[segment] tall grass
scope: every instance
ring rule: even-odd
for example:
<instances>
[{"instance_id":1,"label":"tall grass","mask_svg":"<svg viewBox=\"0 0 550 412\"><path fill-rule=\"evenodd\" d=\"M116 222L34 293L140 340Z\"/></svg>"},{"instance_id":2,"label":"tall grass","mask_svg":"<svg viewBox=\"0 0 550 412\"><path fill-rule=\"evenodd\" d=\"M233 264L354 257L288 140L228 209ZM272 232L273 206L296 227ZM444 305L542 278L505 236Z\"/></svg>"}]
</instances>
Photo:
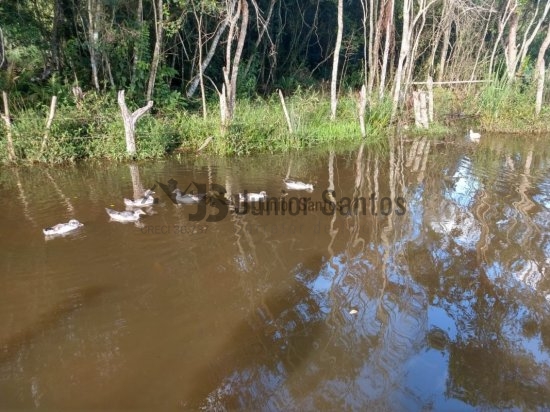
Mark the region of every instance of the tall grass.
<instances>
[{"instance_id":1,"label":"tall grass","mask_svg":"<svg viewBox=\"0 0 550 412\"><path fill-rule=\"evenodd\" d=\"M509 133L530 132L546 132L550 131L550 117L548 112L543 112L541 116L536 116L535 111L535 88L534 83L521 81L521 79L514 82L510 82L505 78L496 79L486 85L481 91L473 103L477 106L480 125L483 129L495 132Z\"/></svg>"},{"instance_id":2,"label":"tall grass","mask_svg":"<svg viewBox=\"0 0 550 412\"><path fill-rule=\"evenodd\" d=\"M353 95L343 95L339 101L336 121L329 120L330 103L327 97L314 90L297 90L286 102L291 120L292 132L288 128L278 95L262 98L256 97L238 100L234 120L224 131L220 126L219 107L217 102L209 102L208 117L203 118L199 110L187 110L178 102L161 107L154 107L153 111L138 121L136 129L137 158L158 158L174 152L195 152L209 136L214 138L205 150L220 155L244 155L261 152L282 152L322 145L358 141L362 139L359 128L356 100ZM123 125L115 95L97 95L92 93L78 106L69 98L60 100L45 149L41 150L48 108L46 104L33 108L25 108L16 102L15 106L12 132L18 159L24 162L40 162L55 163L87 158L123 160L127 158ZM366 116L367 142L374 143L383 141L390 122L391 104L387 101L381 101L368 108ZM5 127L0 128L0 161L6 162Z\"/></svg>"}]
</instances>

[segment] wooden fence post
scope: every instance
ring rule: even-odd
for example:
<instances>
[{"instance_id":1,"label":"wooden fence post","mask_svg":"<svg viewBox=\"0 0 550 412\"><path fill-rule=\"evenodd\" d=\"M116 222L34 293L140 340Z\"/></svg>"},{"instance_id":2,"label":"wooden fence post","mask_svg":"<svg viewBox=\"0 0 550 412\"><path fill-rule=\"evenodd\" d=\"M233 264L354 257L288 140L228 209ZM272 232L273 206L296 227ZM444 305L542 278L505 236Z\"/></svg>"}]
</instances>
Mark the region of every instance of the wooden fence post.
<instances>
[{"instance_id":1,"label":"wooden fence post","mask_svg":"<svg viewBox=\"0 0 550 412\"><path fill-rule=\"evenodd\" d=\"M433 80L431 76L428 76L427 82L428 96L428 109L429 121L431 124L434 120L434 110L433 89Z\"/></svg>"},{"instance_id":2,"label":"wooden fence post","mask_svg":"<svg viewBox=\"0 0 550 412\"><path fill-rule=\"evenodd\" d=\"M426 92L422 91L419 93L420 103L420 120L422 127L427 129L429 126L428 114L427 103L427 99Z\"/></svg>"},{"instance_id":3,"label":"wooden fence post","mask_svg":"<svg viewBox=\"0 0 550 412\"><path fill-rule=\"evenodd\" d=\"M419 91L413 91L413 99L415 122L415 126L419 128L428 128L429 124L426 103L426 93Z\"/></svg>"}]
</instances>

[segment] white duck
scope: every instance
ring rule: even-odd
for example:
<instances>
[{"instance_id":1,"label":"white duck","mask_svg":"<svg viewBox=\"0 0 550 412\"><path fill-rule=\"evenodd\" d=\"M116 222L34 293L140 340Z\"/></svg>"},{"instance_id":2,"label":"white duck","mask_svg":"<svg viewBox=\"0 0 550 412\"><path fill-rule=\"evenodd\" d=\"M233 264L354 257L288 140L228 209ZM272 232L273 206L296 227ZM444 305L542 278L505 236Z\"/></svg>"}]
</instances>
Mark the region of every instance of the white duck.
<instances>
[{"instance_id":1,"label":"white duck","mask_svg":"<svg viewBox=\"0 0 550 412\"><path fill-rule=\"evenodd\" d=\"M113 220L121 222L137 222L140 218L141 215L147 215L143 210L139 209L132 211L116 211L112 209L105 208L106 212L111 218Z\"/></svg>"},{"instance_id":2,"label":"white duck","mask_svg":"<svg viewBox=\"0 0 550 412\"><path fill-rule=\"evenodd\" d=\"M260 201L267 200L267 195L266 191L262 191L259 193L246 193L248 192L243 193L239 193L239 202L246 202L244 201L252 202L256 202Z\"/></svg>"},{"instance_id":3,"label":"white duck","mask_svg":"<svg viewBox=\"0 0 550 412\"><path fill-rule=\"evenodd\" d=\"M473 142L479 142L481 135L480 133L476 132L475 132L471 129L470 128L468 135L469 140Z\"/></svg>"},{"instance_id":4,"label":"white duck","mask_svg":"<svg viewBox=\"0 0 550 412\"><path fill-rule=\"evenodd\" d=\"M314 189L313 184L309 183L305 183L303 182L290 179L284 179L283 181L285 185L288 190L296 190L313 191Z\"/></svg>"},{"instance_id":5,"label":"white duck","mask_svg":"<svg viewBox=\"0 0 550 412\"><path fill-rule=\"evenodd\" d=\"M179 188L177 188L172 192L176 194L176 202L182 204L192 204L201 202L205 198L206 194L195 194L193 193L183 194Z\"/></svg>"},{"instance_id":6,"label":"white duck","mask_svg":"<svg viewBox=\"0 0 550 412\"><path fill-rule=\"evenodd\" d=\"M84 225L74 218L68 221L70 222L57 224L55 226L49 227L43 229L43 233L47 236L58 235L67 233L77 229Z\"/></svg>"},{"instance_id":7,"label":"white duck","mask_svg":"<svg viewBox=\"0 0 550 412\"><path fill-rule=\"evenodd\" d=\"M143 207L153 205L155 200L153 196L152 195L156 193L150 189L146 190L142 197L135 200L124 198L124 204L129 207Z\"/></svg>"}]
</instances>

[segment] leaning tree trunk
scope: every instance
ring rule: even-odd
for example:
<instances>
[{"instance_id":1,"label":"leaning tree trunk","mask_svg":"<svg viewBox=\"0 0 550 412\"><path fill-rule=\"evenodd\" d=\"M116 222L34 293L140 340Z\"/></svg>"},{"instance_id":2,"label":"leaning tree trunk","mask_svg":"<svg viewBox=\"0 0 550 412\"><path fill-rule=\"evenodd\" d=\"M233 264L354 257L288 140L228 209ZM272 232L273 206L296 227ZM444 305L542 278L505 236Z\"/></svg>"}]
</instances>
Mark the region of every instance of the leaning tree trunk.
<instances>
[{"instance_id":1,"label":"leaning tree trunk","mask_svg":"<svg viewBox=\"0 0 550 412\"><path fill-rule=\"evenodd\" d=\"M331 120L335 120L336 116L337 102L337 86L339 57L342 39L343 31L343 0L338 0L338 28L336 41L334 53L333 62L331 84Z\"/></svg>"},{"instance_id":2,"label":"leaning tree trunk","mask_svg":"<svg viewBox=\"0 0 550 412\"><path fill-rule=\"evenodd\" d=\"M127 154L131 156L135 156L136 152L135 133L135 125L138 119L142 117L145 113L151 109L153 105L153 101L149 100L146 106L142 107L131 113L127 107L125 101L124 90L120 90L118 93L118 103L120 107L124 123Z\"/></svg>"},{"instance_id":3,"label":"leaning tree trunk","mask_svg":"<svg viewBox=\"0 0 550 412\"><path fill-rule=\"evenodd\" d=\"M218 44L220 39L228 25L228 19L225 19L220 25L215 34L211 44L208 52L205 58L202 62L198 73L191 79L189 88L187 89L186 96L188 98L192 98L197 89L200 84L200 72L204 73L211 61L215 54L216 48Z\"/></svg>"}]
</instances>

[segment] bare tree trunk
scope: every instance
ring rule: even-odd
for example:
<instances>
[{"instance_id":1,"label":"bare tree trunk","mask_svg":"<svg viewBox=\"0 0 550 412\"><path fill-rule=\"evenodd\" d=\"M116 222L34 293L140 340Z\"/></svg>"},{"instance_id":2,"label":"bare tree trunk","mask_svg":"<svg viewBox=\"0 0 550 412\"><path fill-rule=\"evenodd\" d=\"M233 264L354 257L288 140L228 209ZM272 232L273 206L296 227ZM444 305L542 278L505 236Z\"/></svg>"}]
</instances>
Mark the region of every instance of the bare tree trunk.
<instances>
[{"instance_id":1,"label":"bare tree trunk","mask_svg":"<svg viewBox=\"0 0 550 412\"><path fill-rule=\"evenodd\" d=\"M368 6L366 0L361 0L361 5L363 14L362 18L363 32L363 60L364 80L363 82L365 86L368 84L368 63L369 59L368 52L368 41L367 26L368 10Z\"/></svg>"},{"instance_id":2,"label":"bare tree trunk","mask_svg":"<svg viewBox=\"0 0 550 412\"><path fill-rule=\"evenodd\" d=\"M225 133L228 122L227 115L228 117L227 102L227 94L225 84L224 85L223 83L221 92L219 92L220 108L221 128L222 134Z\"/></svg>"},{"instance_id":3,"label":"bare tree trunk","mask_svg":"<svg viewBox=\"0 0 550 412\"><path fill-rule=\"evenodd\" d=\"M7 60L5 54L5 50L4 37L2 29L0 27L0 69L3 69L7 67Z\"/></svg>"},{"instance_id":4,"label":"bare tree trunk","mask_svg":"<svg viewBox=\"0 0 550 412\"><path fill-rule=\"evenodd\" d=\"M367 100L367 94L365 85L363 84L359 93L358 107L359 117L360 128L362 137L364 138L366 137L365 118L365 112Z\"/></svg>"},{"instance_id":5,"label":"bare tree trunk","mask_svg":"<svg viewBox=\"0 0 550 412\"><path fill-rule=\"evenodd\" d=\"M2 117L6 125L7 148L8 154L8 160L11 162L15 162L16 158L12 137L12 133L10 115L9 110L8 99L8 95L4 90L2 93L3 97L4 113Z\"/></svg>"},{"instance_id":6,"label":"bare tree trunk","mask_svg":"<svg viewBox=\"0 0 550 412\"><path fill-rule=\"evenodd\" d=\"M426 21L426 9L419 11L411 27L411 41L413 33L416 33L409 56L407 59L407 63L405 67L405 84L408 85L412 81L412 77L414 66L413 62L415 62L418 50L418 47L422 34ZM415 27L419 26L416 23L420 17L421 23L418 28ZM421 8L423 6L423 2L421 0L420 4ZM407 90L404 91L406 94Z\"/></svg>"},{"instance_id":7,"label":"bare tree trunk","mask_svg":"<svg viewBox=\"0 0 550 412\"><path fill-rule=\"evenodd\" d=\"M392 41L393 25L394 4L395 4L394 0L388 0L388 7L385 13L386 18L385 19L386 23L385 32L385 41L383 57L382 63L382 67L380 73L379 98L381 99L384 95L386 87L386 80L389 57L390 46Z\"/></svg>"},{"instance_id":8,"label":"bare tree trunk","mask_svg":"<svg viewBox=\"0 0 550 412\"><path fill-rule=\"evenodd\" d=\"M472 71L471 75L470 80L474 80L477 67L479 63L482 50L485 48L485 45L483 41L481 41L479 46L478 51L476 55L476 59ZM491 15L493 11L494 0L493 0L489 14L487 18L487 23L485 27L483 35L483 40L485 38L489 28L489 26L491 22Z\"/></svg>"},{"instance_id":9,"label":"bare tree trunk","mask_svg":"<svg viewBox=\"0 0 550 412\"><path fill-rule=\"evenodd\" d=\"M51 53L53 64L55 70L59 71L61 67L60 50L60 37L61 29L63 22L63 8L61 0L55 0L53 6L54 7L53 14L53 18L51 34Z\"/></svg>"},{"instance_id":10,"label":"bare tree trunk","mask_svg":"<svg viewBox=\"0 0 550 412\"><path fill-rule=\"evenodd\" d=\"M368 63L368 71L369 73L367 83L367 95L370 100L374 86L377 67L377 63L378 59L374 57L377 55L377 51L375 55L375 50L378 50L379 44L379 30L375 30L376 15L378 8L378 0L375 5L374 0L369 0L369 3L371 12L369 18L369 40Z\"/></svg>"},{"instance_id":11,"label":"bare tree trunk","mask_svg":"<svg viewBox=\"0 0 550 412\"><path fill-rule=\"evenodd\" d=\"M550 10L550 1L546 1L545 8L540 16L539 13L540 0L538 0L536 9L529 24L524 32L522 43L519 49L519 57L516 62L516 67L519 65L521 68L525 60L529 47L536 36L539 32L541 26L544 21ZM533 31L531 28L537 18L538 17L537 23Z\"/></svg>"},{"instance_id":12,"label":"bare tree trunk","mask_svg":"<svg viewBox=\"0 0 550 412\"><path fill-rule=\"evenodd\" d=\"M516 70L517 52L517 40L518 18L518 14L515 8L511 15L507 45L507 52L505 53L506 59L508 79L511 81L514 79Z\"/></svg>"},{"instance_id":13,"label":"bare tree trunk","mask_svg":"<svg viewBox=\"0 0 550 412\"><path fill-rule=\"evenodd\" d=\"M144 190L140 175L139 167L137 164L133 163L129 165L130 173L132 181L133 191L133 199L137 199L143 196L144 194Z\"/></svg>"},{"instance_id":14,"label":"bare tree trunk","mask_svg":"<svg viewBox=\"0 0 550 412\"><path fill-rule=\"evenodd\" d=\"M203 73L202 68L203 63L202 58L202 50L203 46L202 35L202 2L201 5L200 17L198 16L193 3L194 15L197 22L198 30L198 37L199 59L199 80L201 92L202 107L203 117L205 120L207 117L207 112L205 92L204 85Z\"/></svg>"},{"instance_id":15,"label":"bare tree trunk","mask_svg":"<svg viewBox=\"0 0 550 412\"><path fill-rule=\"evenodd\" d=\"M338 28L336 41L333 59L332 76L331 81L331 120L334 121L336 117L337 101L337 89L338 71L339 57L342 39L343 31L343 0L338 0Z\"/></svg>"},{"instance_id":16,"label":"bare tree trunk","mask_svg":"<svg viewBox=\"0 0 550 412\"><path fill-rule=\"evenodd\" d=\"M406 59L408 56L410 48L410 19L412 11L412 0L403 0L403 25L401 46L397 69L394 78L394 86L391 119L394 120L399 106L400 96L402 84L403 71Z\"/></svg>"},{"instance_id":17,"label":"bare tree trunk","mask_svg":"<svg viewBox=\"0 0 550 412\"><path fill-rule=\"evenodd\" d=\"M513 0L507 0L507 2L501 17L498 23L498 32L496 40L495 38L493 49L491 55L489 66L489 72L492 76L495 57L499 44L504 34L504 30L509 19L517 6L517 0L512 5Z\"/></svg>"},{"instance_id":18,"label":"bare tree trunk","mask_svg":"<svg viewBox=\"0 0 550 412\"><path fill-rule=\"evenodd\" d=\"M549 23L546 36L543 42L540 47L536 63L536 74L535 74L537 83L535 111L538 117L542 109L545 75L545 62L544 57L547 50L550 45L550 23Z\"/></svg>"},{"instance_id":19,"label":"bare tree trunk","mask_svg":"<svg viewBox=\"0 0 550 412\"><path fill-rule=\"evenodd\" d=\"M87 4L88 18L88 28L90 61L92 72L92 80L95 87L99 92L98 66L97 59L97 45L99 38L99 25L98 21L100 17L101 7L100 0L88 0Z\"/></svg>"},{"instance_id":20,"label":"bare tree trunk","mask_svg":"<svg viewBox=\"0 0 550 412\"><path fill-rule=\"evenodd\" d=\"M397 69L394 78L394 84L391 119L394 120L401 103L402 85L404 79L406 80L410 78L412 69L410 66L414 60L415 55L418 45L419 37L424 26L427 11L431 5L436 1L430 0L428 4L425 0L418 0L418 12L414 16L413 9L413 0L404 0L403 7L403 26L401 46ZM417 31L415 41L411 51L411 38L416 24L421 17L423 23ZM408 84L405 81L405 89ZM406 89L402 91L406 94Z\"/></svg>"},{"instance_id":21,"label":"bare tree trunk","mask_svg":"<svg viewBox=\"0 0 550 412\"><path fill-rule=\"evenodd\" d=\"M278 92L282 106L287 124L288 128L290 133L293 133L293 130L291 120L287 109L282 91L279 89L278 88Z\"/></svg>"},{"instance_id":22,"label":"bare tree trunk","mask_svg":"<svg viewBox=\"0 0 550 412\"><path fill-rule=\"evenodd\" d=\"M259 46L266 32L268 33L268 39L271 49L274 45L269 35L268 30L269 25L273 14L273 11L276 0L270 0L266 19L262 17L258 6L256 1L252 0L253 5L256 13L256 19L258 32L258 36L255 42L253 52L252 50L252 55L256 55ZM250 69L253 59L249 59L243 74L245 76L247 75Z\"/></svg>"},{"instance_id":23,"label":"bare tree trunk","mask_svg":"<svg viewBox=\"0 0 550 412\"><path fill-rule=\"evenodd\" d=\"M56 106L57 100L57 96L52 96L49 114L46 124L45 133L43 137L42 143L41 146L40 155L41 157L46 146L47 140L49 136L49 131L55 115Z\"/></svg>"},{"instance_id":24,"label":"bare tree trunk","mask_svg":"<svg viewBox=\"0 0 550 412\"><path fill-rule=\"evenodd\" d=\"M138 0L137 12L136 15L138 24L139 36L134 46L134 52L132 68L132 80L131 78L132 84L136 79L136 75L137 67L141 57L141 49L140 51L141 43L141 39L143 27L143 0Z\"/></svg>"},{"instance_id":25,"label":"bare tree trunk","mask_svg":"<svg viewBox=\"0 0 550 412\"><path fill-rule=\"evenodd\" d=\"M114 79L112 73L111 66L107 55L105 54L103 54L104 69L107 73L111 87L114 89L115 88L115 84Z\"/></svg>"},{"instance_id":26,"label":"bare tree trunk","mask_svg":"<svg viewBox=\"0 0 550 412\"><path fill-rule=\"evenodd\" d=\"M232 120L234 112L235 107L237 82L238 75L240 62L243 48L246 37L247 29L248 24L249 12L247 0L241 0L242 6L242 18L237 45L233 59L233 62L231 72L231 93L230 97L231 111L230 110Z\"/></svg>"},{"instance_id":27,"label":"bare tree trunk","mask_svg":"<svg viewBox=\"0 0 550 412\"><path fill-rule=\"evenodd\" d=\"M441 18L440 23L435 30L434 34L430 40L431 50L428 68L428 72L431 76L431 74L435 73L435 62L437 51L438 50L443 31L443 23L447 14L447 2L444 2L443 7L441 14Z\"/></svg>"},{"instance_id":28,"label":"bare tree trunk","mask_svg":"<svg viewBox=\"0 0 550 412\"><path fill-rule=\"evenodd\" d=\"M199 73L191 80L189 88L187 90L186 95L189 99L193 96L200 82L200 72L201 72L204 73L215 53L215 51L220 39L228 25L229 21L229 18L226 18L220 25L212 41L212 43L206 57L202 63L200 69Z\"/></svg>"},{"instance_id":29,"label":"bare tree trunk","mask_svg":"<svg viewBox=\"0 0 550 412\"><path fill-rule=\"evenodd\" d=\"M136 155L135 132L135 124L145 113L151 109L153 105L153 101L148 101L147 105L143 107L138 109L131 114L125 102L124 90L120 90L118 93L118 103L120 107L123 119L125 131L125 137L126 141L127 153L132 156Z\"/></svg>"},{"instance_id":30,"label":"bare tree trunk","mask_svg":"<svg viewBox=\"0 0 550 412\"><path fill-rule=\"evenodd\" d=\"M155 34L156 34L154 50L151 65L146 95L146 100L150 101L153 93L156 80L156 77L159 64L160 63L163 33L163 0L157 0L157 3L153 6L155 18Z\"/></svg>"},{"instance_id":31,"label":"bare tree trunk","mask_svg":"<svg viewBox=\"0 0 550 412\"><path fill-rule=\"evenodd\" d=\"M442 81L444 73L446 60L447 60L447 53L449 45L450 36L451 30L451 23L450 19L446 23L444 30L443 39L441 46L440 56L440 60L438 66L438 70L436 80L438 82Z\"/></svg>"},{"instance_id":32,"label":"bare tree trunk","mask_svg":"<svg viewBox=\"0 0 550 412\"><path fill-rule=\"evenodd\" d=\"M236 98L236 88L240 61L246 35L249 15L247 0L235 0L238 2L235 14L232 13L236 2L229 3L227 11L231 18L226 49L226 65L223 69L224 81L224 86L220 95L220 110L222 110L222 131L233 120ZM233 35L236 29L237 22L241 17L241 23L239 31L239 35L235 52L232 58L231 48Z\"/></svg>"}]
</instances>

